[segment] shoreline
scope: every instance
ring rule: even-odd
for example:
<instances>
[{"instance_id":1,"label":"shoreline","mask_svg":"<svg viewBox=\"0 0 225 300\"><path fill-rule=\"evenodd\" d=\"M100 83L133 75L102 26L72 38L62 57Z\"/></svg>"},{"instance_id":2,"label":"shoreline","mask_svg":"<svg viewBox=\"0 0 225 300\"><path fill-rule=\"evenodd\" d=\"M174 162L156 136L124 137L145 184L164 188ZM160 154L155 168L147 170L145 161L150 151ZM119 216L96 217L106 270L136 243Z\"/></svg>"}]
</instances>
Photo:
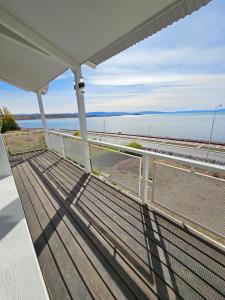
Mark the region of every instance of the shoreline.
<instances>
[{"instance_id":1,"label":"shoreline","mask_svg":"<svg viewBox=\"0 0 225 300\"><path fill-rule=\"evenodd\" d=\"M88 112L86 114L86 118L102 118L113 117L140 116L171 115L178 115L176 116L183 115L198 115L213 114L214 110L189 110L185 111L153 111L133 112L129 113L129 112ZM79 117L78 113L65 113L59 114L55 113L51 113L49 114L45 114L47 120L48 119L56 119L75 118L79 118ZM36 113L32 114L14 114L15 119L19 121L40 120L41 120L40 114ZM217 114L225 114L225 109L221 109L217 111Z\"/></svg>"},{"instance_id":2,"label":"shoreline","mask_svg":"<svg viewBox=\"0 0 225 300\"><path fill-rule=\"evenodd\" d=\"M94 131L90 131L89 129L88 133L90 134L94 134L110 136L119 137L129 137L133 139L137 138L138 139L142 139L146 141L154 141L152 140L161 141L170 141L180 143L178 142L191 143L197 143L201 145L209 144L207 140L183 139L185 138L181 139L169 137L153 136L142 135L130 134L119 132L112 132ZM77 129L53 129L49 128L49 130L59 130L65 132L70 132L80 131ZM25 131L29 130L30 131L43 130L43 128L21 128L21 131ZM220 146L225 146L225 143L212 141L209 145ZM13 132L16 133L16 131Z\"/></svg>"}]
</instances>

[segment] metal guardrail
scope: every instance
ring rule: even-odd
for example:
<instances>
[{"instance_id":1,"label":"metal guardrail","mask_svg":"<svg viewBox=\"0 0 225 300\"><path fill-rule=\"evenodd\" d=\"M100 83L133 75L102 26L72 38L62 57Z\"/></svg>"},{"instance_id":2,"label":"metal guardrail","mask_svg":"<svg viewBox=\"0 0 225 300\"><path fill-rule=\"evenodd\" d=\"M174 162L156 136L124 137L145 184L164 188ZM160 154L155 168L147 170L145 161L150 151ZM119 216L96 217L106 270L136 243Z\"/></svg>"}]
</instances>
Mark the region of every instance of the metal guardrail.
<instances>
[{"instance_id":1,"label":"metal guardrail","mask_svg":"<svg viewBox=\"0 0 225 300\"><path fill-rule=\"evenodd\" d=\"M225 167L209 163L162 154L149 151L132 148L126 146L88 139L92 172L104 177L116 185L128 191L132 194L141 199L142 204L151 203L166 209L208 230L221 236L225 237L225 223L224 219L225 209ZM84 166L81 138L72 135L54 131L47 131L49 138L49 148L70 159L81 166ZM54 135L54 140L50 137Z\"/></svg>"},{"instance_id":2,"label":"metal guardrail","mask_svg":"<svg viewBox=\"0 0 225 300\"><path fill-rule=\"evenodd\" d=\"M168 160L172 162L177 163L188 165L193 167L196 168L204 169L209 171L223 173L225 172L225 167L223 166L213 164L205 162L189 159L184 158L180 157L172 156L165 154L158 153L150 151L133 148L117 144L116 144L100 141L93 140L91 139L86 140L91 144L97 145L108 148L115 148L121 151L129 152L130 153L141 156L146 156L151 157L157 159L163 159ZM49 133L53 133L56 135L62 136L79 141L81 141L81 138L73 135L50 130L46 131Z\"/></svg>"},{"instance_id":3,"label":"metal guardrail","mask_svg":"<svg viewBox=\"0 0 225 300\"><path fill-rule=\"evenodd\" d=\"M194 223L223 237L225 237L225 222L224 218L225 212L225 180L191 170L187 170L166 164L156 163L154 165L154 176L153 180L154 184L152 202L183 218L185 218Z\"/></svg>"}]
</instances>

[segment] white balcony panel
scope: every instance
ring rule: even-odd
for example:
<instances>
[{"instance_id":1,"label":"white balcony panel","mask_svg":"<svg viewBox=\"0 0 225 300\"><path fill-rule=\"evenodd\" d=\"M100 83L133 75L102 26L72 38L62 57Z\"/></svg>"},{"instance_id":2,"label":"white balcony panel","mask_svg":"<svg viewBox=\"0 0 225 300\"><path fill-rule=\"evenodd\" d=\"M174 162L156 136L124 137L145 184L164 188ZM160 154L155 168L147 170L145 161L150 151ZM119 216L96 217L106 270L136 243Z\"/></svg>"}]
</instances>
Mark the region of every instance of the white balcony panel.
<instances>
[{"instance_id":1,"label":"white balcony panel","mask_svg":"<svg viewBox=\"0 0 225 300\"><path fill-rule=\"evenodd\" d=\"M83 145L81 141L76 140L64 137L63 140L64 140L65 152L65 156L73 161L78 164L82 166L84 166L84 160L83 149Z\"/></svg>"},{"instance_id":2,"label":"white balcony panel","mask_svg":"<svg viewBox=\"0 0 225 300\"><path fill-rule=\"evenodd\" d=\"M224 219L225 211L225 180L179 168L159 163L155 163L155 166L153 182L153 202L183 217L187 220L189 220L221 236L225 237L225 223Z\"/></svg>"}]
</instances>

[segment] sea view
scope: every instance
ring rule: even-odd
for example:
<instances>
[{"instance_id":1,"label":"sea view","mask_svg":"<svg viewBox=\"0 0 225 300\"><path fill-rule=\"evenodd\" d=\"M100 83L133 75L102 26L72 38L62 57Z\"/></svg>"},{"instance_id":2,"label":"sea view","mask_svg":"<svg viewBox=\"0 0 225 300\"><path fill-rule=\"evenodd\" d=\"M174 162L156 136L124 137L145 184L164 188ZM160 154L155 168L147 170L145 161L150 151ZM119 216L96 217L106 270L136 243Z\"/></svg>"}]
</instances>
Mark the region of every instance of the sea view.
<instances>
[{"instance_id":1,"label":"sea view","mask_svg":"<svg viewBox=\"0 0 225 300\"><path fill-rule=\"evenodd\" d=\"M177 114L172 114L132 116L97 117L93 117L87 118L88 131L96 131L116 133L120 132L128 134L146 135L147 136L167 137L181 139L188 139L208 141L212 124L212 113L198 114L184 114L181 113ZM60 129L79 130L79 122L78 118L63 118L61 119L47 119L47 125L49 129ZM218 112L216 116L212 140L215 142L225 143L225 112ZM41 128L41 120L19 120L18 123L22 128Z\"/></svg>"}]
</instances>

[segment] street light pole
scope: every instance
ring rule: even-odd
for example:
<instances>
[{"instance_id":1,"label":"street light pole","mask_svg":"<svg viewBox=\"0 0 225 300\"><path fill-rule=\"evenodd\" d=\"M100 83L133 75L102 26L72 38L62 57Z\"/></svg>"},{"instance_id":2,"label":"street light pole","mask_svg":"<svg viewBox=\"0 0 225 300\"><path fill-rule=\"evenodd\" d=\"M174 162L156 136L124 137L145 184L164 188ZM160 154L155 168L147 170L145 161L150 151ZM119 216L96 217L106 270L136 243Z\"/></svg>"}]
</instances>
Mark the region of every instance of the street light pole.
<instances>
[{"instance_id":1,"label":"street light pole","mask_svg":"<svg viewBox=\"0 0 225 300\"><path fill-rule=\"evenodd\" d=\"M212 137L214 126L215 120L217 109L223 106L224 105L219 105L215 107L213 115L212 127L211 128L210 137L208 145L207 153L206 158L207 161L208 159L209 151L212 139Z\"/></svg>"}]
</instances>

